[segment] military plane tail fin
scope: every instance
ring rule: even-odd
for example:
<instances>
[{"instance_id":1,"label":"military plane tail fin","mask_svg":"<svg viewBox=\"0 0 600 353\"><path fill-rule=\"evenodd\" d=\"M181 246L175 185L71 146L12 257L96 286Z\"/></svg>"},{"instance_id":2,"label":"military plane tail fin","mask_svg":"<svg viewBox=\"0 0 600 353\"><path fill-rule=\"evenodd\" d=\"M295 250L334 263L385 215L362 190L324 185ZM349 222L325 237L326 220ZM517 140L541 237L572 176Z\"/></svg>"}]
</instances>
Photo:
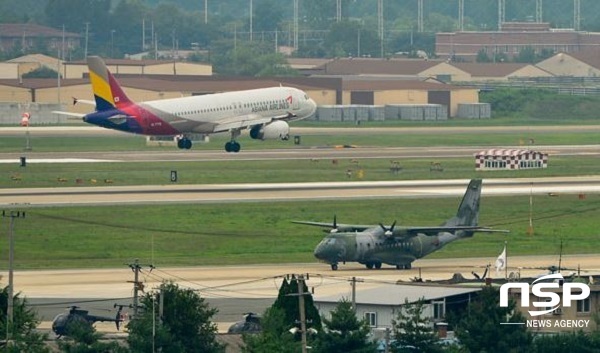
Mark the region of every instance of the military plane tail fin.
<instances>
[{"instance_id":1,"label":"military plane tail fin","mask_svg":"<svg viewBox=\"0 0 600 353\"><path fill-rule=\"evenodd\" d=\"M448 226L474 226L478 225L479 211L480 200L482 183L482 179L472 179L468 186L458 209L456 216L447 221L445 225ZM465 236L471 236L474 232L465 232Z\"/></svg>"}]
</instances>

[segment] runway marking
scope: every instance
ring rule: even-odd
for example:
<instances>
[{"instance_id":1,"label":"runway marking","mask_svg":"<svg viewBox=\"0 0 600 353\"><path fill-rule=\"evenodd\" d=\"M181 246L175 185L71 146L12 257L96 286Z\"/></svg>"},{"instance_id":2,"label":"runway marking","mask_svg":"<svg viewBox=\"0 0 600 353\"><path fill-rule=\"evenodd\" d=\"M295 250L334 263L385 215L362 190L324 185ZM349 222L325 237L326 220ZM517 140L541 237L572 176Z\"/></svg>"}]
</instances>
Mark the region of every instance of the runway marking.
<instances>
[{"instance_id":1,"label":"runway marking","mask_svg":"<svg viewBox=\"0 0 600 353\"><path fill-rule=\"evenodd\" d=\"M51 159L47 159L30 158L26 159L26 163L89 163L120 162L124 162L121 160L104 160L98 159L76 158L69 158ZM5 164L13 164L13 163L17 164L21 161L18 159L0 159L0 163Z\"/></svg>"}]
</instances>

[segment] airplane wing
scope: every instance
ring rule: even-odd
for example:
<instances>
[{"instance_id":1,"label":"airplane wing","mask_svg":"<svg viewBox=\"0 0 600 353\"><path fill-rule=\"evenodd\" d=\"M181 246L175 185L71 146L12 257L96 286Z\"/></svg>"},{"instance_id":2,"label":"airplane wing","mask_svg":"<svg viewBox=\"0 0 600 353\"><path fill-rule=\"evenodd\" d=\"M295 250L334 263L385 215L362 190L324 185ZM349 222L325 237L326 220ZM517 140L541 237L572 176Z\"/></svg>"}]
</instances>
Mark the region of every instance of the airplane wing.
<instances>
[{"instance_id":1,"label":"airplane wing","mask_svg":"<svg viewBox=\"0 0 600 353\"><path fill-rule=\"evenodd\" d=\"M301 221L292 221L292 223L307 225L319 227L332 229L335 227L339 232L350 231L363 231L370 228L377 227L373 225L361 225L343 224L339 224L335 225L332 223L323 222Z\"/></svg>"},{"instance_id":2,"label":"airplane wing","mask_svg":"<svg viewBox=\"0 0 600 353\"><path fill-rule=\"evenodd\" d=\"M437 235L437 233L442 232L470 231L475 232L498 233L509 233L509 230L493 229L488 227L474 226L439 226L437 227L399 227L393 231L395 236L397 232L400 234L404 233L413 234L422 233L426 235Z\"/></svg>"},{"instance_id":3,"label":"airplane wing","mask_svg":"<svg viewBox=\"0 0 600 353\"><path fill-rule=\"evenodd\" d=\"M275 120L283 120L287 118L294 117L290 114L282 115L283 116L267 117L263 117L257 114L247 114L233 117L229 117L225 119L219 120L215 122L214 132L224 132L236 129L242 129L251 127L251 126L269 123Z\"/></svg>"},{"instance_id":4,"label":"airplane wing","mask_svg":"<svg viewBox=\"0 0 600 353\"><path fill-rule=\"evenodd\" d=\"M393 231L393 236L413 236L420 233L431 236L436 235L441 232L472 231L473 232L498 233L508 233L510 230L493 229L488 227L476 226L440 226L422 227L400 226L396 226ZM378 225L365 225L343 224L337 224L336 229L341 232L356 231L363 231L368 229L381 227ZM314 226L333 229L334 227L334 223L323 222L301 221L292 221L293 223Z\"/></svg>"}]
</instances>

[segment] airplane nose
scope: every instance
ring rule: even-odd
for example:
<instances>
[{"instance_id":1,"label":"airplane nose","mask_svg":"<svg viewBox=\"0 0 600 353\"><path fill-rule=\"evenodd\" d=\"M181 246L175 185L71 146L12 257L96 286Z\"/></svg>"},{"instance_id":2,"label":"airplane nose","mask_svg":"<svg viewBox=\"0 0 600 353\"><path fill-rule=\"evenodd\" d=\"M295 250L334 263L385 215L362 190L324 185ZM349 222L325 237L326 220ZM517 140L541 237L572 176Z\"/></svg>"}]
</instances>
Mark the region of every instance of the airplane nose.
<instances>
[{"instance_id":1,"label":"airplane nose","mask_svg":"<svg viewBox=\"0 0 600 353\"><path fill-rule=\"evenodd\" d=\"M309 99L310 107L312 108L310 108L312 112L311 115L315 113L317 108L317 104L316 103L313 99Z\"/></svg>"},{"instance_id":2,"label":"airplane nose","mask_svg":"<svg viewBox=\"0 0 600 353\"><path fill-rule=\"evenodd\" d=\"M314 251L314 255L317 259L321 260L324 258L325 252L325 244L323 244L322 242L318 244Z\"/></svg>"},{"instance_id":3,"label":"airplane nose","mask_svg":"<svg viewBox=\"0 0 600 353\"><path fill-rule=\"evenodd\" d=\"M331 261L337 259L339 256L339 243L334 239L326 239L318 244L314 251L314 255L317 259L325 261Z\"/></svg>"}]
</instances>

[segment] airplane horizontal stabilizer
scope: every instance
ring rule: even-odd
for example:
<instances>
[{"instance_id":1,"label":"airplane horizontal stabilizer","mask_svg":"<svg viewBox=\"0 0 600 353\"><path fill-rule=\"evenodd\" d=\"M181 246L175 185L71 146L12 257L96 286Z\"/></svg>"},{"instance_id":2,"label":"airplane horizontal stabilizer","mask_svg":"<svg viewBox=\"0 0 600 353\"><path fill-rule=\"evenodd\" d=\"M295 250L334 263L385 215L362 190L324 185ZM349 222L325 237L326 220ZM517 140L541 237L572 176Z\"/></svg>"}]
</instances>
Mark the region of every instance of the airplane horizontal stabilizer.
<instances>
[{"instance_id":1,"label":"airplane horizontal stabilizer","mask_svg":"<svg viewBox=\"0 0 600 353\"><path fill-rule=\"evenodd\" d=\"M92 105L95 106L96 104L96 102L91 100L80 99L73 97L73 105L80 104Z\"/></svg>"},{"instance_id":2,"label":"airplane horizontal stabilizer","mask_svg":"<svg viewBox=\"0 0 600 353\"><path fill-rule=\"evenodd\" d=\"M77 113L61 111L52 111L51 113L60 115L71 116L81 118L83 118L86 114Z\"/></svg>"}]
</instances>

